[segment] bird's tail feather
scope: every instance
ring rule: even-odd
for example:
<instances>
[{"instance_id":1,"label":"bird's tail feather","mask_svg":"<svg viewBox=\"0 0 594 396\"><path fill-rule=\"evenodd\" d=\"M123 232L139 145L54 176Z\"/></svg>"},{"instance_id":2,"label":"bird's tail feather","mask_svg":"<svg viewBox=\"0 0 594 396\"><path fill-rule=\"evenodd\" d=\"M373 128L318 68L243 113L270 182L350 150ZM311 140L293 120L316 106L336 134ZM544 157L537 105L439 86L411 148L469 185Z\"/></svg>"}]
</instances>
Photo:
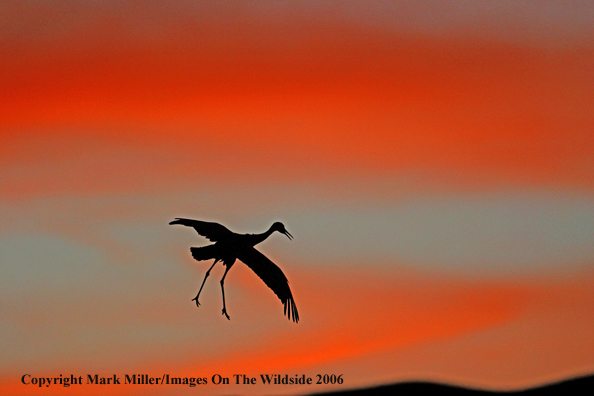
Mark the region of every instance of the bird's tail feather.
<instances>
[{"instance_id":1,"label":"bird's tail feather","mask_svg":"<svg viewBox=\"0 0 594 396\"><path fill-rule=\"evenodd\" d=\"M296 323L298 323L299 319L299 317L295 302L291 296L284 301L284 313L288 318L290 321L291 319Z\"/></svg>"},{"instance_id":2,"label":"bird's tail feather","mask_svg":"<svg viewBox=\"0 0 594 396\"><path fill-rule=\"evenodd\" d=\"M191 247L190 250L193 258L199 261L207 260L216 258L218 249L213 245L207 245L209 246L197 247Z\"/></svg>"}]
</instances>

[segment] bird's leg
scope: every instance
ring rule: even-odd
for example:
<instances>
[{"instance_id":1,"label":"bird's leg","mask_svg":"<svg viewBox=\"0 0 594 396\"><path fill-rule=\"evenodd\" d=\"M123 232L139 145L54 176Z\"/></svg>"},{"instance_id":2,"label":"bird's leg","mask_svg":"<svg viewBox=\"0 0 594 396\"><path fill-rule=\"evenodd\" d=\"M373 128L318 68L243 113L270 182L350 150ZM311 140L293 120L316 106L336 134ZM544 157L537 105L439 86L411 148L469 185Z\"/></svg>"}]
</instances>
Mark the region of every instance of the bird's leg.
<instances>
[{"instance_id":1,"label":"bird's leg","mask_svg":"<svg viewBox=\"0 0 594 396\"><path fill-rule=\"evenodd\" d=\"M231 267L232 266L227 266L227 267L223 276L220 282L222 290L223 304L222 314L225 315L228 320L230 320L230 318L227 313L226 308L225 302L224 283L225 278L227 274L227 273Z\"/></svg>"},{"instance_id":2,"label":"bird's leg","mask_svg":"<svg viewBox=\"0 0 594 396\"><path fill-rule=\"evenodd\" d=\"M195 301L198 308L200 305L198 301L199 296L207 278L209 277L210 272L214 266L218 261L218 258L209 269L206 273L203 281L198 293L196 297L191 300L194 301Z\"/></svg>"}]
</instances>

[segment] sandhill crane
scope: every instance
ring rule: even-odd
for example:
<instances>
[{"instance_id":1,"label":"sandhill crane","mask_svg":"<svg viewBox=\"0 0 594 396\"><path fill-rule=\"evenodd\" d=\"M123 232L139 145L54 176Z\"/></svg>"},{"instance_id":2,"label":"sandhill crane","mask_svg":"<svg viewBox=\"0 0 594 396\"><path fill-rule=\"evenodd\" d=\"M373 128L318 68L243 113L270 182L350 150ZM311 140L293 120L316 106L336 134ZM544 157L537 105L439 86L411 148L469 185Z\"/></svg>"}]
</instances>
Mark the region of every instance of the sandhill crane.
<instances>
[{"instance_id":1,"label":"sandhill crane","mask_svg":"<svg viewBox=\"0 0 594 396\"><path fill-rule=\"evenodd\" d=\"M285 234L290 240L294 237L287 231L282 223L276 222L265 232L261 234L238 234L231 231L221 224L182 218L177 218L168 224L173 225L181 225L194 228L198 234L216 243L202 247L194 247L190 248L193 258L199 261L212 259L216 260L207 271L197 295L193 300L199 308L198 299L204 285L212 269L217 262L222 261L226 269L220 282L222 291L223 303L222 314L230 320L226 310L224 287L225 276L238 258L255 272L264 282L279 298L284 305L284 313L297 324L299 318L296 306L286 277L280 268L260 252L253 247L266 239L275 231Z\"/></svg>"}]
</instances>

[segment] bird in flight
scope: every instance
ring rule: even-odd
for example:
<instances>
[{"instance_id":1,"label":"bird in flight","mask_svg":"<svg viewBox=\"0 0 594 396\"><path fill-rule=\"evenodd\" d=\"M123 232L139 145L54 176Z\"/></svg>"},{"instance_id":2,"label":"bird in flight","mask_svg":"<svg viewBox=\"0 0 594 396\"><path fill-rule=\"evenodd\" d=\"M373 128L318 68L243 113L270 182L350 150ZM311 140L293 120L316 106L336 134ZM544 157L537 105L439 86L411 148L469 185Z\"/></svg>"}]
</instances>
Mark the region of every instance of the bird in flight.
<instances>
[{"instance_id":1,"label":"bird in flight","mask_svg":"<svg viewBox=\"0 0 594 396\"><path fill-rule=\"evenodd\" d=\"M194 228L198 234L216 243L201 247L190 247L193 258L199 261L214 259L214 263L208 270L196 297L192 299L199 308L198 299L204 285L212 269L217 262L221 261L226 268L223 276L220 282L222 291L223 303L222 314L230 320L226 310L224 287L224 281L227 274L237 259L241 261L254 271L278 297L284 305L284 312L288 319L298 323L299 317L296 306L286 277L280 268L264 255L253 247L268 238L275 231L285 234L290 240L293 238L282 223L276 221L266 232L259 234L238 234L231 231L223 225L217 223L181 218L177 218L168 224L173 225L181 225Z\"/></svg>"}]
</instances>

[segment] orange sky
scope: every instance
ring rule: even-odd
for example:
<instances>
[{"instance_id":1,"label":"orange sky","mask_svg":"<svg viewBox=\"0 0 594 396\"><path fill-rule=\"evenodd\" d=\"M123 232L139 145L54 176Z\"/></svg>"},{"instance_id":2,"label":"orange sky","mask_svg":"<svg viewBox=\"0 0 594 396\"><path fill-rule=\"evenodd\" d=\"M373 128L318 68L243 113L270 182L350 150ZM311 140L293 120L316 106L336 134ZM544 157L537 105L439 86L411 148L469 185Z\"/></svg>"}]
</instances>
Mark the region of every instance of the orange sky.
<instances>
[{"instance_id":1,"label":"orange sky","mask_svg":"<svg viewBox=\"0 0 594 396\"><path fill-rule=\"evenodd\" d=\"M311 178L310 167L322 170L321 174L334 177L337 172L393 175L412 168L445 170L468 175L473 182L499 185L549 184L591 189L592 116L589 96L594 84L590 71L594 65L594 53L590 47L573 46L559 49L527 48L470 37L422 37L368 29L324 20L273 25L239 22L225 35L226 23L193 24L185 32L173 31L167 41L146 42L128 37L68 35L50 41L44 46L4 43L1 72L4 104L0 108L0 130L4 138L1 161L8 166L14 161L45 163L76 154L81 133L101 149L122 145L143 150L154 146L182 152L188 160L173 166L191 172L206 168L227 175L235 171L227 159L232 155L248 165L241 172L262 173L268 180L276 174L266 169L275 167L296 178ZM74 142L55 151L42 136L57 133ZM197 161L187 150L203 149L209 161ZM36 188L8 185L10 191ZM73 190L82 184L77 179L74 186L60 186ZM312 161L305 169L298 162Z\"/></svg>"},{"instance_id":2,"label":"orange sky","mask_svg":"<svg viewBox=\"0 0 594 396\"><path fill-rule=\"evenodd\" d=\"M590 308L594 300L591 275L578 280L569 278L561 279L519 280L515 282L428 278L419 274L401 272L390 276L347 274L340 279L328 277L332 273L321 270L314 279L297 273L292 276L294 285L308 285L309 294L297 287L299 308L308 315L299 328L282 322L282 326L272 325L277 333L268 335L265 342L240 340L241 344L218 354L200 353L199 343L158 363L150 358L132 367L114 360L109 367L97 370L101 374L145 373L160 377L165 373L181 376L212 376L215 372L230 378L235 372L258 377L262 373L303 374L314 377L317 373L329 371L344 373L351 388L393 379L396 367L399 379L438 378L472 386L505 388L538 384L541 377L558 378L562 375L581 374L591 361L588 352L593 345L587 329L591 327L594 317ZM262 315L258 310L274 310L279 306L266 298L271 293L251 285L249 270L241 268L235 278L242 288L257 296L243 312L230 308L233 319L243 323ZM292 394L295 390L290 388L258 386L211 386L200 388L203 394L238 392L245 394ZM98 362L82 364L62 361L52 370L23 369L34 376L73 372L85 375ZM101 389L109 394L126 394L130 392L185 393L187 387L174 387L161 391L145 387L122 386ZM4 379L2 389L5 394L16 394L25 389L12 379ZM61 394L62 388L38 389L28 385L26 394ZM97 391L91 386L73 387L68 390L74 395ZM566 320L547 321L551 313L561 313ZM493 339L504 341L507 348L494 348ZM225 338L232 333L222 325L219 335ZM267 315L258 319L265 324L276 315ZM218 307L200 313L210 315L218 311ZM559 365L565 367L564 373L554 374ZM356 371L363 373L365 380L357 379ZM367 285L372 282L377 285L372 292ZM232 344L237 342L232 335L226 342ZM170 313L168 321L180 320ZM311 392L327 388L312 387ZM517 333L517 325L525 330ZM198 325L196 337L201 337ZM582 344L576 349L575 342Z\"/></svg>"}]
</instances>

